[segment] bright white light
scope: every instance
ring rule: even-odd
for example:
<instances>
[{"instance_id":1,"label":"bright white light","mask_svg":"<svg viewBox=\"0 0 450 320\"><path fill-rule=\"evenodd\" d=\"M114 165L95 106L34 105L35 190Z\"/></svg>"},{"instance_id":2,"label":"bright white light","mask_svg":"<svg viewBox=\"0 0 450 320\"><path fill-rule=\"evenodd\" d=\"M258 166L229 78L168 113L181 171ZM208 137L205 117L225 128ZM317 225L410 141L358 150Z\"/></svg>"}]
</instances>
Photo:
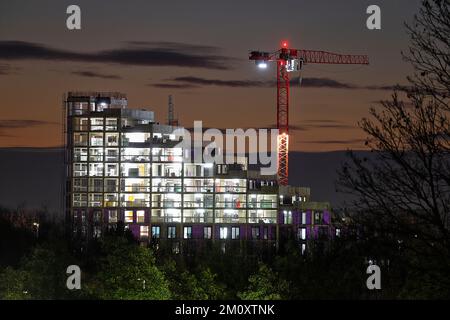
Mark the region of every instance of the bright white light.
<instances>
[{"instance_id":1,"label":"bright white light","mask_svg":"<svg viewBox=\"0 0 450 320\"><path fill-rule=\"evenodd\" d=\"M258 62L257 64L258 68L262 69L266 69L267 67L267 63L265 62Z\"/></svg>"},{"instance_id":2,"label":"bright white light","mask_svg":"<svg viewBox=\"0 0 450 320\"><path fill-rule=\"evenodd\" d=\"M205 163L204 166L206 168L212 168L213 167L213 163Z\"/></svg>"}]
</instances>

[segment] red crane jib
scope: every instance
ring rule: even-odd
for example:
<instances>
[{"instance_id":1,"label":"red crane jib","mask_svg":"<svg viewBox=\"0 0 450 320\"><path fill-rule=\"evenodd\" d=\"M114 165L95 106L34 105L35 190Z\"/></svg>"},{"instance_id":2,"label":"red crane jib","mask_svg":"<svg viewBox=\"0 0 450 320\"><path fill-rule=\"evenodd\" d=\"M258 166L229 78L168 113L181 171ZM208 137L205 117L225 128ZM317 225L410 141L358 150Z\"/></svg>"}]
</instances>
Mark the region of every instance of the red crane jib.
<instances>
[{"instance_id":1,"label":"red crane jib","mask_svg":"<svg viewBox=\"0 0 450 320\"><path fill-rule=\"evenodd\" d=\"M271 53L259 51L251 51L248 58L257 62L262 62L275 61L277 65L277 127L279 131L277 150L278 156L278 181L280 185L288 185L288 163L289 141L289 77L287 67L287 62L291 60L301 61L301 65L310 63L321 64L348 64L369 65L369 58L365 55L346 55L328 52L324 51L291 49L287 48L287 42L283 42L283 48Z\"/></svg>"}]
</instances>

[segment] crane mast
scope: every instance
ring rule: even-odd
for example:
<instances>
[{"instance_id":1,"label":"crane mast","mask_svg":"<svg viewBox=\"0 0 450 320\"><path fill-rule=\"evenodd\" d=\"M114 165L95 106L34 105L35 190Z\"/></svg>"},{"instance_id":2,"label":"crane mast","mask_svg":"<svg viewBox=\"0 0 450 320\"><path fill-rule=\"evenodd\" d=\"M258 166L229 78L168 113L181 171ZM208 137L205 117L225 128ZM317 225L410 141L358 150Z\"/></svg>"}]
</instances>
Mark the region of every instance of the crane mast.
<instances>
[{"instance_id":1,"label":"crane mast","mask_svg":"<svg viewBox=\"0 0 450 320\"><path fill-rule=\"evenodd\" d=\"M264 69L267 67L267 62L276 62L277 82L277 129L279 129L277 143L277 157L278 161L277 166L278 181L280 185L288 185L288 163L289 141L289 73L301 70L304 64L312 63L329 64L348 64L369 65L369 60L367 55L346 55L323 51L290 49L287 42L283 41L280 49L274 52L251 51L249 55L249 60L254 60L257 66Z\"/></svg>"}]
</instances>

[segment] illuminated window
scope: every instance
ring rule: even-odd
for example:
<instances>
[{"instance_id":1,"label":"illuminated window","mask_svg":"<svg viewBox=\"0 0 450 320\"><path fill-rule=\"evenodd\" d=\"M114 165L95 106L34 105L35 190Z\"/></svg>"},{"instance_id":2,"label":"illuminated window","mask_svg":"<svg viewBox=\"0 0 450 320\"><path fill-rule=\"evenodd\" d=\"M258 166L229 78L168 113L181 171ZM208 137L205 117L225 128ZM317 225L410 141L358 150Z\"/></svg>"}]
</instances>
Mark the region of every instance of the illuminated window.
<instances>
[{"instance_id":1,"label":"illuminated window","mask_svg":"<svg viewBox=\"0 0 450 320\"><path fill-rule=\"evenodd\" d=\"M302 222L301 222L304 226L306 223L306 212L302 212Z\"/></svg>"},{"instance_id":2,"label":"illuminated window","mask_svg":"<svg viewBox=\"0 0 450 320\"><path fill-rule=\"evenodd\" d=\"M87 146L88 142L88 134L86 133L74 133L73 140L74 147L75 146Z\"/></svg>"},{"instance_id":3,"label":"illuminated window","mask_svg":"<svg viewBox=\"0 0 450 320\"><path fill-rule=\"evenodd\" d=\"M73 161L87 161L87 157L88 153L87 148L74 148L73 159Z\"/></svg>"},{"instance_id":4,"label":"illuminated window","mask_svg":"<svg viewBox=\"0 0 450 320\"><path fill-rule=\"evenodd\" d=\"M232 227L231 230L231 235L232 239L239 239L239 231L240 231L239 227Z\"/></svg>"},{"instance_id":5,"label":"illuminated window","mask_svg":"<svg viewBox=\"0 0 450 320\"><path fill-rule=\"evenodd\" d=\"M120 161L119 160L119 155L118 148L106 148L105 151L105 161L110 162Z\"/></svg>"},{"instance_id":6,"label":"illuminated window","mask_svg":"<svg viewBox=\"0 0 450 320\"><path fill-rule=\"evenodd\" d=\"M145 211L143 210L138 210L137 213L137 223L144 223L145 221Z\"/></svg>"},{"instance_id":7,"label":"illuminated window","mask_svg":"<svg viewBox=\"0 0 450 320\"><path fill-rule=\"evenodd\" d=\"M191 239L192 237L192 227L188 226L189 227L184 227L183 238L186 239Z\"/></svg>"},{"instance_id":8,"label":"illuminated window","mask_svg":"<svg viewBox=\"0 0 450 320\"><path fill-rule=\"evenodd\" d=\"M220 230L220 235L219 233L220 239L227 239L228 237L228 228L226 227L220 227L219 232Z\"/></svg>"},{"instance_id":9,"label":"illuminated window","mask_svg":"<svg viewBox=\"0 0 450 320\"><path fill-rule=\"evenodd\" d=\"M103 146L103 133L90 133L90 146Z\"/></svg>"},{"instance_id":10,"label":"illuminated window","mask_svg":"<svg viewBox=\"0 0 450 320\"><path fill-rule=\"evenodd\" d=\"M212 237L212 227L204 227L203 230L204 239L211 239Z\"/></svg>"},{"instance_id":11,"label":"illuminated window","mask_svg":"<svg viewBox=\"0 0 450 320\"><path fill-rule=\"evenodd\" d=\"M118 146L119 144L119 134L117 133L106 133L105 140L106 146Z\"/></svg>"},{"instance_id":12,"label":"illuminated window","mask_svg":"<svg viewBox=\"0 0 450 320\"><path fill-rule=\"evenodd\" d=\"M128 145L128 143L141 143L146 142L147 138L148 140L150 136L150 133L140 132L127 132L129 133L124 133L122 137L122 144L124 145Z\"/></svg>"},{"instance_id":13,"label":"illuminated window","mask_svg":"<svg viewBox=\"0 0 450 320\"><path fill-rule=\"evenodd\" d=\"M292 212L290 211L286 211L286 210L283 212L284 216L284 224L292 224Z\"/></svg>"},{"instance_id":14,"label":"illuminated window","mask_svg":"<svg viewBox=\"0 0 450 320\"><path fill-rule=\"evenodd\" d=\"M336 228L335 233L336 237L340 237L341 233L341 229L340 228Z\"/></svg>"},{"instance_id":15,"label":"illuminated window","mask_svg":"<svg viewBox=\"0 0 450 320\"><path fill-rule=\"evenodd\" d=\"M106 165L105 176L118 176L119 168L117 163L107 163Z\"/></svg>"},{"instance_id":16,"label":"illuminated window","mask_svg":"<svg viewBox=\"0 0 450 320\"><path fill-rule=\"evenodd\" d=\"M74 193L73 196L73 206L76 207L83 207L87 206L87 194L85 193Z\"/></svg>"},{"instance_id":17,"label":"illuminated window","mask_svg":"<svg viewBox=\"0 0 450 320\"><path fill-rule=\"evenodd\" d=\"M149 227L147 226L140 226L140 237L143 238L147 238L149 234Z\"/></svg>"},{"instance_id":18,"label":"illuminated window","mask_svg":"<svg viewBox=\"0 0 450 320\"><path fill-rule=\"evenodd\" d=\"M103 163L89 163L89 175L92 176L103 176Z\"/></svg>"},{"instance_id":19,"label":"illuminated window","mask_svg":"<svg viewBox=\"0 0 450 320\"><path fill-rule=\"evenodd\" d=\"M105 130L108 131L116 131L117 129L117 118L106 118L106 125Z\"/></svg>"},{"instance_id":20,"label":"illuminated window","mask_svg":"<svg viewBox=\"0 0 450 320\"><path fill-rule=\"evenodd\" d=\"M298 231L298 239L301 240L306 240L306 228L299 228Z\"/></svg>"},{"instance_id":21,"label":"illuminated window","mask_svg":"<svg viewBox=\"0 0 450 320\"><path fill-rule=\"evenodd\" d=\"M118 194L116 193L105 193L104 198L104 206L107 207L117 207L118 205Z\"/></svg>"},{"instance_id":22,"label":"illuminated window","mask_svg":"<svg viewBox=\"0 0 450 320\"><path fill-rule=\"evenodd\" d=\"M168 232L167 237L168 239L172 239L176 238L176 227L172 226L171 226L169 227L168 228Z\"/></svg>"},{"instance_id":23,"label":"illuminated window","mask_svg":"<svg viewBox=\"0 0 450 320\"><path fill-rule=\"evenodd\" d=\"M87 191L87 188L88 182L87 178L74 178L73 181L73 191Z\"/></svg>"},{"instance_id":24,"label":"illuminated window","mask_svg":"<svg viewBox=\"0 0 450 320\"><path fill-rule=\"evenodd\" d=\"M133 211L131 210L126 210L125 213L125 223L133 223Z\"/></svg>"},{"instance_id":25,"label":"illuminated window","mask_svg":"<svg viewBox=\"0 0 450 320\"><path fill-rule=\"evenodd\" d=\"M91 118L91 131L103 131L103 118Z\"/></svg>"},{"instance_id":26,"label":"illuminated window","mask_svg":"<svg viewBox=\"0 0 450 320\"><path fill-rule=\"evenodd\" d=\"M88 118L74 118L74 123L73 130L76 131L88 131L89 127L88 124Z\"/></svg>"},{"instance_id":27,"label":"illuminated window","mask_svg":"<svg viewBox=\"0 0 450 320\"><path fill-rule=\"evenodd\" d=\"M98 207L102 206L103 200L103 195L100 193L90 193L89 196L89 206L94 207Z\"/></svg>"},{"instance_id":28,"label":"illuminated window","mask_svg":"<svg viewBox=\"0 0 450 320\"><path fill-rule=\"evenodd\" d=\"M160 237L160 226L152 226L152 238L159 239Z\"/></svg>"},{"instance_id":29,"label":"illuminated window","mask_svg":"<svg viewBox=\"0 0 450 320\"><path fill-rule=\"evenodd\" d=\"M103 161L103 148L90 148L89 153L89 161L94 162L95 162Z\"/></svg>"},{"instance_id":30,"label":"illuminated window","mask_svg":"<svg viewBox=\"0 0 450 320\"><path fill-rule=\"evenodd\" d=\"M108 222L111 223L117 223L118 219L118 217L117 210L108 210Z\"/></svg>"},{"instance_id":31,"label":"illuminated window","mask_svg":"<svg viewBox=\"0 0 450 320\"><path fill-rule=\"evenodd\" d=\"M99 238L101 235L101 227L99 226L94 226L93 231L93 237L95 238Z\"/></svg>"}]
</instances>

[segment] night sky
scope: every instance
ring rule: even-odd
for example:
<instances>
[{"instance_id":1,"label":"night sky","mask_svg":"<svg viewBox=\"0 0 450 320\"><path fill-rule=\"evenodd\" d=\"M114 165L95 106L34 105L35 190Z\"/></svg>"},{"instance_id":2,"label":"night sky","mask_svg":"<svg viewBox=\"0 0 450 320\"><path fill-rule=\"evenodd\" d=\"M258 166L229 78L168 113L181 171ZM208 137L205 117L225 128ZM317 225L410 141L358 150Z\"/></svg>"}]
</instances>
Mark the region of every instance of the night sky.
<instances>
[{"instance_id":1,"label":"night sky","mask_svg":"<svg viewBox=\"0 0 450 320\"><path fill-rule=\"evenodd\" d=\"M259 70L248 59L248 50L255 49L270 51L277 49L284 38L295 48L332 51L338 53L369 54L371 66L306 65L302 73L302 87L294 85L291 92L290 122L292 126L291 150L316 151L363 149L364 134L355 125L378 100L390 97L392 85L406 83L405 77L412 70L402 59L400 52L408 48L408 40L403 23L411 20L419 5L419 0L273 1L71 1L0 1L0 147L55 147L61 145L61 101L63 92L71 90L118 91L128 94L130 107L154 110L158 121L164 122L167 116L167 95L174 95L176 113L182 126L191 127L194 120L203 120L206 127L226 128L271 127L276 121L276 88L266 85L275 79L275 69L273 65L266 70ZM366 7L376 3L382 8L382 30L372 32L366 28ZM66 27L66 9L71 3L81 6L82 31L69 31Z\"/></svg>"}]
</instances>

